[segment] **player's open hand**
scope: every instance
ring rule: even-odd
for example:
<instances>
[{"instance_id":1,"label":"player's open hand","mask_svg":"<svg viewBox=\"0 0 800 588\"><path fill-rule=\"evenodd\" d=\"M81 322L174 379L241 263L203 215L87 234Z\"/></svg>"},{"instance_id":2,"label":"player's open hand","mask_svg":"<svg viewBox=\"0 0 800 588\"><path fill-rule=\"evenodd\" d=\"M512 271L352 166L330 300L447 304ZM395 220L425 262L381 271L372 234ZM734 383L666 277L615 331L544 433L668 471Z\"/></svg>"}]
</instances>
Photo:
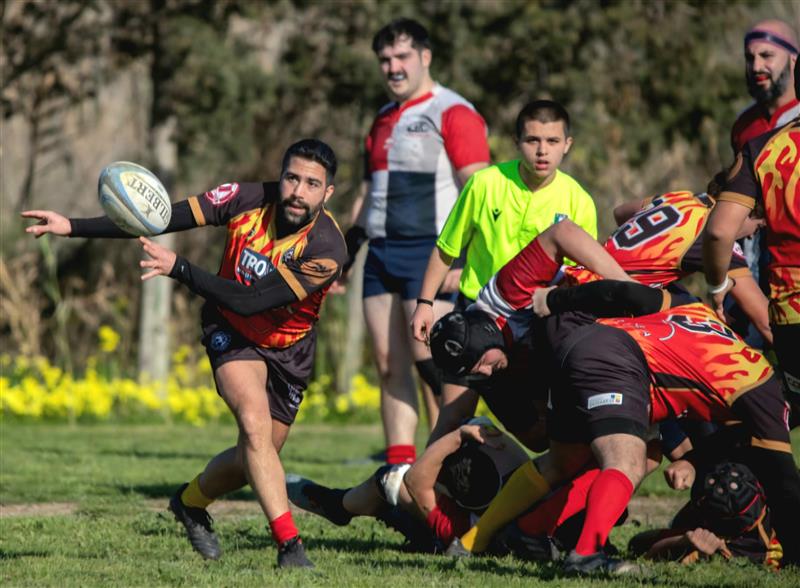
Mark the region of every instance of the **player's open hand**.
<instances>
[{"instance_id":1,"label":"player's open hand","mask_svg":"<svg viewBox=\"0 0 800 588\"><path fill-rule=\"evenodd\" d=\"M695 468L689 461L680 459L667 466L664 471L664 476L669 486L673 489L678 490L682 490L690 488L694 482L696 474Z\"/></svg>"},{"instance_id":2,"label":"player's open hand","mask_svg":"<svg viewBox=\"0 0 800 588\"><path fill-rule=\"evenodd\" d=\"M431 328L434 322L434 313L431 305L423 303L418 303L412 316L412 320L410 325L413 337L418 341L428 343Z\"/></svg>"},{"instance_id":3,"label":"player's open hand","mask_svg":"<svg viewBox=\"0 0 800 588\"><path fill-rule=\"evenodd\" d=\"M725 542L712 532L703 528L698 528L686 532L685 537L698 551L708 556L712 555L721 549L725 547Z\"/></svg>"},{"instance_id":4,"label":"player's open hand","mask_svg":"<svg viewBox=\"0 0 800 588\"><path fill-rule=\"evenodd\" d=\"M26 227L25 232L33 235L38 238L48 233L61 236L69 236L71 233L71 224L69 220L62 215L52 211L42 210L30 210L21 212L21 217L28 218L39 219L37 224Z\"/></svg>"},{"instance_id":5,"label":"player's open hand","mask_svg":"<svg viewBox=\"0 0 800 588\"><path fill-rule=\"evenodd\" d=\"M140 261L140 268L151 270L141 276L142 281L150 279L159 275L169 276L175 264L177 257L176 253L144 237L139 237L139 240L143 247L144 251L151 259Z\"/></svg>"}]
</instances>

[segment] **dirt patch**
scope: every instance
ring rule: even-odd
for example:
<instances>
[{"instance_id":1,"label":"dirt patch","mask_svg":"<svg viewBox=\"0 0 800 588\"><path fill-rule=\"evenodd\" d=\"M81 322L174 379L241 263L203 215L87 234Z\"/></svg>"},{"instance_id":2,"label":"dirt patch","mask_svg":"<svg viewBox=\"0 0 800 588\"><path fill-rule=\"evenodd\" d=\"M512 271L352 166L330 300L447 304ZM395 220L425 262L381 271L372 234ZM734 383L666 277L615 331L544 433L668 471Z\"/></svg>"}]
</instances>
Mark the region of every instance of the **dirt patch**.
<instances>
[{"instance_id":1,"label":"dirt patch","mask_svg":"<svg viewBox=\"0 0 800 588\"><path fill-rule=\"evenodd\" d=\"M640 497L634 496L629 505L629 516L628 521L637 521L646 526L667 526L674 516L687 500L679 497L668 497L658 496Z\"/></svg>"},{"instance_id":2,"label":"dirt patch","mask_svg":"<svg viewBox=\"0 0 800 588\"><path fill-rule=\"evenodd\" d=\"M643 525L666 525L683 504L683 499L668 497L634 497L629 506L630 520L637 520ZM0 518L17 517L42 517L72 515L78 511L79 505L73 502L52 502L48 503L35 503L0 505ZM215 517L243 517L258 516L262 514L259 504L254 500L221 500L210 505L209 512ZM163 512L167 510L168 499L146 500L146 509L152 512ZM292 507L293 514L306 514L305 511Z\"/></svg>"},{"instance_id":3,"label":"dirt patch","mask_svg":"<svg viewBox=\"0 0 800 588\"><path fill-rule=\"evenodd\" d=\"M56 516L71 515L77 511L78 503L66 502L50 502L48 503L32 503L22 504L0 505L0 518L13 517L22 517L26 516L31 517Z\"/></svg>"}]
</instances>

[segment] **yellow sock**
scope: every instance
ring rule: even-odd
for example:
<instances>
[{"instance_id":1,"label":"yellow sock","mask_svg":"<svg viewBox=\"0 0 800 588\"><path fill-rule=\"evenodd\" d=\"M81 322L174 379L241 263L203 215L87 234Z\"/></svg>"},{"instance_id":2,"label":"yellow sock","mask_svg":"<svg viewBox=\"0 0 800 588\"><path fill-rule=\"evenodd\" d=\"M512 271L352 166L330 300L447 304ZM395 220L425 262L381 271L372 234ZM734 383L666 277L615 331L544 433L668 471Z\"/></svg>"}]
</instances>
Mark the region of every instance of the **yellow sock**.
<instances>
[{"instance_id":1,"label":"yellow sock","mask_svg":"<svg viewBox=\"0 0 800 588\"><path fill-rule=\"evenodd\" d=\"M528 461L515 471L484 513L470 530L461 537L461 543L468 550L475 553L485 551L493 535L505 524L512 520L544 496L550 491L550 486L537 470L532 461Z\"/></svg>"},{"instance_id":2,"label":"yellow sock","mask_svg":"<svg viewBox=\"0 0 800 588\"><path fill-rule=\"evenodd\" d=\"M191 481L181 495L181 500L185 506L189 507L206 509L215 499L206 497L200 489L199 484L200 475L199 475Z\"/></svg>"}]
</instances>

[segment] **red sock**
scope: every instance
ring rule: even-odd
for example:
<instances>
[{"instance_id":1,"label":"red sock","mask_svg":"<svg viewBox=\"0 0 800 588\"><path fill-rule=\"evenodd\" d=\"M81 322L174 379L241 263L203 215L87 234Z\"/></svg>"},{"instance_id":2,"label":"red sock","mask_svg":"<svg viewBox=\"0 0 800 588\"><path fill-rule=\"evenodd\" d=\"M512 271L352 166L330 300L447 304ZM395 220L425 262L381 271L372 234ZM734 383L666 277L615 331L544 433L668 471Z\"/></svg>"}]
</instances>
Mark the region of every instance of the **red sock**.
<instances>
[{"instance_id":1,"label":"red sock","mask_svg":"<svg viewBox=\"0 0 800 588\"><path fill-rule=\"evenodd\" d=\"M397 464L414 463L416 459L416 450L414 445L391 445L386 448L386 462L392 465Z\"/></svg>"},{"instance_id":2,"label":"red sock","mask_svg":"<svg viewBox=\"0 0 800 588\"><path fill-rule=\"evenodd\" d=\"M574 550L580 555L588 555L598 552L605 544L612 528L627 506L634 491L633 485L626 475L615 469L609 469L601 472L592 485L587 496L587 505L585 522L580 536Z\"/></svg>"},{"instance_id":3,"label":"red sock","mask_svg":"<svg viewBox=\"0 0 800 588\"><path fill-rule=\"evenodd\" d=\"M290 510L269 522L273 538L277 544L281 545L287 541L295 537L299 534L294 522Z\"/></svg>"},{"instance_id":4,"label":"red sock","mask_svg":"<svg viewBox=\"0 0 800 588\"><path fill-rule=\"evenodd\" d=\"M545 501L531 512L518 519L518 525L521 531L529 536L546 535L552 536L557 528L566 520L585 508L588 491L592 484L600 473L599 469L595 468L582 473L569 484L561 488Z\"/></svg>"}]
</instances>

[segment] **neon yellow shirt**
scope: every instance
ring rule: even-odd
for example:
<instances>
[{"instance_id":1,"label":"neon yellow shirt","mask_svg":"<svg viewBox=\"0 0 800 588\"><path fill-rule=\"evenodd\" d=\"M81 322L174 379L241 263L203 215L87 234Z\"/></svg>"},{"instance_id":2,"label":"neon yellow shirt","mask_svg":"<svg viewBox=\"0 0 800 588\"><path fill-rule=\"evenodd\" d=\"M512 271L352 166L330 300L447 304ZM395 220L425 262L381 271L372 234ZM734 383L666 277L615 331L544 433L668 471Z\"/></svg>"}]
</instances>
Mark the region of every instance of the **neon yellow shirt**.
<instances>
[{"instance_id":1,"label":"neon yellow shirt","mask_svg":"<svg viewBox=\"0 0 800 588\"><path fill-rule=\"evenodd\" d=\"M500 269L539 234L564 218L568 218L580 226L596 239L597 233L597 213L592 197L572 178L559 170L549 184L532 193L519 175L519 160L513 160L488 167L473 174L463 190L450 213L436 244L446 255L456 258L460 256L463 248L467 246L466 261L460 281L460 291L470 299L475 299L480 289Z\"/></svg>"}]
</instances>

